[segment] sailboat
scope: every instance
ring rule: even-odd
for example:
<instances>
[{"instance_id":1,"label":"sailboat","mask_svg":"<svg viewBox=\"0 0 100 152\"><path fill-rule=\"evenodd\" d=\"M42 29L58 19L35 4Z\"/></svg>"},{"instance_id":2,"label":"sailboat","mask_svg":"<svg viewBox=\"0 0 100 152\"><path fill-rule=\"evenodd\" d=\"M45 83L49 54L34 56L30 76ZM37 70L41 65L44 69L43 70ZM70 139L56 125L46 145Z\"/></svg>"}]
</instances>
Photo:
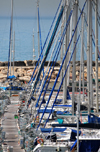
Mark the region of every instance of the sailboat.
<instances>
[{"instance_id":1,"label":"sailboat","mask_svg":"<svg viewBox=\"0 0 100 152\"><path fill-rule=\"evenodd\" d=\"M11 18L10 27L10 31L9 46L8 61L8 66L7 79L9 83L9 86L4 89L6 90L10 90L10 94L12 90L13 91L23 90L24 89L20 86L19 85L17 81L16 82L16 78L14 74L14 61L15 47L15 31L14 33L13 42L12 40L13 26L13 0L11 0ZM12 64L12 41L13 43L13 76L12 73L12 69L11 71L12 66L11 68Z\"/></svg>"},{"instance_id":2,"label":"sailboat","mask_svg":"<svg viewBox=\"0 0 100 152\"><path fill-rule=\"evenodd\" d=\"M30 94L25 95L29 98L25 100L22 100L22 105L25 105L21 107L20 106L19 116L19 120L21 131L21 133L26 139L25 143L31 143L28 145L26 144L25 148L29 150L31 149L32 150L30 145L32 144L31 141L35 140L34 146L32 147L34 152L41 151L49 151L47 150L54 151L78 151L83 152L87 151L91 152L92 150L96 152L99 149L100 139L97 135L98 135L96 129L100 128L99 118L97 116L95 120L94 118L95 116L90 114L91 112L91 107L87 108L88 109L88 113L84 114L87 118L88 114L92 117L86 121L88 122L81 123L79 122L80 112L80 98L79 96L78 109L78 114L74 109L75 105L74 104L75 100L74 96L75 90L75 56L77 43L79 42L80 34L77 37L77 30L79 22L83 14L83 12L87 2L87 0L86 0L78 17L78 3L74 3L74 9L71 9L65 26L63 31L65 30L62 35L61 40L58 44L57 52L55 54L59 55L58 54L60 49L61 49L61 45L59 44L63 43L63 42L67 28L70 22L72 14L73 14L74 24L73 32L72 32L70 40L67 47L58 73L56 78L52 89L49 95L46 99L45 96L47 89L48 85L46 86L44 90L43 89L44 86L46 82L45 80L37 101L34 97L34 94L37 93L36 90L43 67L50 50L55 35L60 22L63 16L65 5L61 5L60 10L57 17L53 31L51 34L47 48L44 56L39 67L37 74L34 81L33 87L30 93ZM58 113L58 111L55 105L56 102L59 101L57 98L59 94L61 87L63 83L70 63L72 59L73 56L73 75L72 96L71 110L67 111L68 117L66 118L65 119L64 115L65 111L61 110L64 112L62 115L63 121L60 119L58 123L58 121L54 114L56 109ZM58 78L62 69L68 52L72 42L74 40L73 47L67 66L64 70L64 73L59 86L56 96L53 99L53 95L54 89L57 83ZM93 129L95 137L93 137L89 136L86 132L87 129L89 132L89 129ZM62 105L62 99L57 106L63 109L67 109L67 105ZM84 129L85 135L81 136L80 128ZM30 112L30 106L32 105L34 111ZM88 101L88 105L89 107L90 98L90 94L88 94L89 96ZM73 132L74 132L74 139L70 138ZM88 34L88 43L89 41L89 32ZM30 119L30 114L32 117L31 122ZM49 134L48 140L47 138L46 138L48 134ZM94 148L93 145L93 141L95 144ZM90 58L90 54L88 54L89 59ZM74 122L73 117L76 118ZM89 86L88 85L88 90L90 90ZM81 88L79 83L79 89ZM51 116L55 116L52 119ZM53 60L56 62L56 59ZM89 4L88 2L88 6L89 8ZM88 19L88 23L89 25L89 21ZM90 63L88 63L89 67ZM92 122L92 118L94 119ZM76 120L77 118L77 122L76 124ZM72 116L69 115L72 114ZM90 7L88 10L89 11ZM89 31L89 26L88 29ZM51 74L52 76L52 71ZM89 79L89 74L88 77ZM97 123L94 122L96 121ZM62 138L63 135L63 140ZM54 137L53 139L51 138ZM76 112L76 116L75 113Z\"/></svg>"}]
</instances>

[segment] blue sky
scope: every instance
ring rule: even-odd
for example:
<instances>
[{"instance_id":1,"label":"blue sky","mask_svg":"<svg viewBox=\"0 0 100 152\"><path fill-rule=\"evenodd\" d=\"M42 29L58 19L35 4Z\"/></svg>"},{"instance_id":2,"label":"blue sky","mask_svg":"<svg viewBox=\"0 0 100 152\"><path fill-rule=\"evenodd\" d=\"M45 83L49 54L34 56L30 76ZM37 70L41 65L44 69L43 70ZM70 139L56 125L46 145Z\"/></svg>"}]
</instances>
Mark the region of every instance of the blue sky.
<instances>
[{"instance_id":1,"label":"blue sky","mask_svg":"<svg viewBox=\"0 0 100 152\"><path fill-rule=\"evenodd\" d=\"M14 2L14 16L23 16L27 17L28 16L32 17L37 15L37 8L36 10L37 3L36 5L37 0L13 0ZM45 17L52 16L50 17L54 16L55 13L57 9L58 5L60 1L61 0L39 0L40 15L43 16L47 16ZM11 0L0 0L0 16L10 16L11 12Z\"/></svg>"}]
</instances>

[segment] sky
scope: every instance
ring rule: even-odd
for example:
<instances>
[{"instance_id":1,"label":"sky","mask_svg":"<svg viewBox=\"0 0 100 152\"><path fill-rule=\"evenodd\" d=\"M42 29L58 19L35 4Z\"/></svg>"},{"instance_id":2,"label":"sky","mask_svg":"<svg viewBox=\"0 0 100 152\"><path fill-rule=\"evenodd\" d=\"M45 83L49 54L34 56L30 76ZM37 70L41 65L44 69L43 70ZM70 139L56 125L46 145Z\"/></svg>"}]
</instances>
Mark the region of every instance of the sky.
<instances>
[{"instance_id":1,"label":"sky","mask_svg":"<svg viewBox=\"0 0 100 152\"><path fill-rule=\"evenodd\" d=\"M34 17L35 16L36 18L37 14L37 0L13 0L14 6L13 5L14 14L13 12L14 16L30 17ZM43 15L43 17L47 17L50 16L50 17L54 16L55 13L59 4L60 0L39 0L39 6L41 18ZM10 16L11 14L11 0L0 0L0 16Z\"/></svg>"},{"instance_id":2,"label":"sky","mask_svg":"<svg viewBox=\"0 0 100 152\"><path fill-rule=\"evenodd\" d=\"M36 10L37 4L37 0L13 0L14 5L13 9L14 7L14 16L34 17L35 16L36 18L37 14L37 8ZM40 16L43 17L41 16L46 17L53 17L56 11L59 4L60 0L39 0ZM11 14L11 0L0 0L0 16L10 16ZM85 0L79 0L79 3L83 5L83 4ZM100 2L99 0L99 4L100 6Z\"/></svg>"}]
</instances>

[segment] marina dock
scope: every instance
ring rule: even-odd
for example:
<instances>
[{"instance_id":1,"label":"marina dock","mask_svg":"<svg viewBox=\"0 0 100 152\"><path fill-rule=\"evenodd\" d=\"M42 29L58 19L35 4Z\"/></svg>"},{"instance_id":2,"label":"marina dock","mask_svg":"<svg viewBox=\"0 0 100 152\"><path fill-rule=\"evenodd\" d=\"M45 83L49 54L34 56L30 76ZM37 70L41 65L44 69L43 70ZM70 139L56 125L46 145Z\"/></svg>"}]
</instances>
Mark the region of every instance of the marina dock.
<instances>
[{"instance_id":1,"label":"marina dock","mask_svg":"<svg viewBox=\"0 0 100 152\"><path fill-rule=\"evenodd\" d=\"M18 129L17 124L17 119L14 119L14 115L15 115L18 108L18 97L16 96L12 97L11 98L11 104L6 106L8 107L7 108L5 113L4 114L2 121L2 125L1 125L3 128L3 132L5 132L5 137L3 145L3 151L6 152L7 152L7 149L14 149L11 151L16 152L25 152L23 151L25 150L21 149L19 141Z\"/></svg>"}]
</instances>

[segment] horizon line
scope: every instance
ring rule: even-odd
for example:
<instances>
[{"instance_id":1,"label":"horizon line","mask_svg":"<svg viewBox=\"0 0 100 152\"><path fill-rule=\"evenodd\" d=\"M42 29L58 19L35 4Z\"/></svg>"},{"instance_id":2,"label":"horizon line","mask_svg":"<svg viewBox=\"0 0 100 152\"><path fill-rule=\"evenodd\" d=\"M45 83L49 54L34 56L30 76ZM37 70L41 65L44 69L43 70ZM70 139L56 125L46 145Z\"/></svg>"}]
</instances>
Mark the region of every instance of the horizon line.
<instances>
[{"instance_id":1,"label":"horizon line","mask_svg":"<svg viewBox=\"0 0 100 152\"><path fill-rule=\"evenodd\" d=\"M13 18L30 18L37 19L37 17L35 16L13 16ZM41 16L40 19L45 18L46 19L47 17L47 19L55 17L53 16ZM11 18L11 16L0 16L0 18Z\"/></svg>"}]
</instances>

